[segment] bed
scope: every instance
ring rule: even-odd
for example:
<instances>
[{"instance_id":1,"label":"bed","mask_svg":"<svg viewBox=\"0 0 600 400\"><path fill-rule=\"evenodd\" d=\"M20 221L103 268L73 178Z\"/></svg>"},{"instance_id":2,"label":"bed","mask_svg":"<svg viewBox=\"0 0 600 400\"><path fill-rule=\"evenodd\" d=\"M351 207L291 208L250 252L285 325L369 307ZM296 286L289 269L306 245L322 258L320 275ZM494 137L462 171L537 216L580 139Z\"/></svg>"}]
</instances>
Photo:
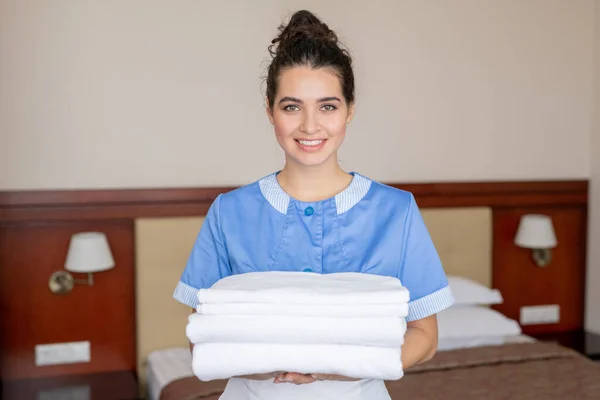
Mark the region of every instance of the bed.
<instances>
[{"instance_id":1,"label":"bed","mask_svg":"<svg viewBox=\"0 0 600 400\"><path fill-rule=\"evenodd\" d=\"M451 276L458 304L440 316L440 348L433 360L410 369L401 380L386 383L392 399L418 398L423 399L451 398L470 399L561 399L570 398L585 399L600 398L600 366L577 353L553 343L541 342L521 333L518 324L492 309L501 294L491 289L492 271L492 213L488 207L465 207L461 208L429 208L421 211L447 272ZM171 299L172 290L179 277L203 219L199 217L140 219L136 221L136 232L138 343L138 373L148 400L217 400L227 381L201 382L193 376L190 366L191 358L184 330L190 310Z\"/></svg>"},{"instance_id":2,"label":"bed","mask_svg":"<svg viewBox=\"0 0 600 400\"><path fill-rule=\"evenodd\" d=\"M433 360L409 370L402 380L385 383L393 400L412 398L423 400L430 400L442 398L453 399L543 399L547 400L582 399L598 399L600 387L600 366L573 351L551 343L526 341L518 343L509 343L499 346L485 346L439 352ZM179 351L180 370L157 383L165 386L161 390L153 393L154 398L162 400L217 400L227 381L202 382L186 373L185 363L190 361L189 355ZM152 370L167 372L167 365L161 357L156 357L151 365ZM174 348L171 357L178 352Z\"/></svg>"}]
</instances>

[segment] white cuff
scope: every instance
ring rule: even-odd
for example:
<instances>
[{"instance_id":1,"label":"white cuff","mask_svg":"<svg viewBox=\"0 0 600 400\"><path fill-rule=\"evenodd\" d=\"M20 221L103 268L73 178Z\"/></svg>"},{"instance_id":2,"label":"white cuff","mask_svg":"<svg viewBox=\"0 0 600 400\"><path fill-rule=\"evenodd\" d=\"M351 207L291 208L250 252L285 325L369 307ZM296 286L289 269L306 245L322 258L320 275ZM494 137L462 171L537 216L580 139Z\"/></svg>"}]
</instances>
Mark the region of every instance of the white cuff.
<instances>
[{"instance_id":1,"label":"white cuff","mask_svg":"<svg viewBox=\"0 0 600 400\"><path fill-rule=\"evenodd\" d=\"M179 281L174 292L173 297L176 300L182 303L191 307L192 308L196 308L199 302L197 297L199 289L197 289L180 281Z\"/></svg>"},{"instance_id":2,"label":"white cuff","mask_svg":"<svg viewBox=\"0 0 600 400\"><path fill-rule=\"evenodd\" d=\"M449 307L454 304L455 300L449 285L443 288L419 299L409 302L409 311L406 320L407 322L421 319L437 313Z\"/></svg>"}]
</instances>

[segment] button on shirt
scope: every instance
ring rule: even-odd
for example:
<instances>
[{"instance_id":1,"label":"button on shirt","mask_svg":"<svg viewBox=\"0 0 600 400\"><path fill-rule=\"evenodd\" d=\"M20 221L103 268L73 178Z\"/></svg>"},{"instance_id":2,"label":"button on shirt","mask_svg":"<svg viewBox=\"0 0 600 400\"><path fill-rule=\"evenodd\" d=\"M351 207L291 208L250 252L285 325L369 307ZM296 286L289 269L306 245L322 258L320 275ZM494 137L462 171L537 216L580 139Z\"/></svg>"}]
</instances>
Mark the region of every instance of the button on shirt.
<instances>
[{"instance_id":1,"label":"button on shirt","mask_svg":"<svg viewBox=\"0 0 600 400\"><path fill-rule=\"evenodd\" d=\"M337 272L357 272L397 277L410 293L408 321L417 320L435 314L452 305L454 300L439 258L412 194L374 181L354 172L350 186L334 197L322 201L306 203L292 198L279 186L276 172L251 184L218 196L209 209L180 280L175 289L174 298L191 307L197 307L197 290L210 287L219 280L230 275L259 271L300 271L326 274ZM364 380L349 382L324 381L306 385L277 384L267 381L234 378L229 381L221 400L333 399L358 400L390 400L384 382L380 380Z\"/></svg>"}]
</instances>

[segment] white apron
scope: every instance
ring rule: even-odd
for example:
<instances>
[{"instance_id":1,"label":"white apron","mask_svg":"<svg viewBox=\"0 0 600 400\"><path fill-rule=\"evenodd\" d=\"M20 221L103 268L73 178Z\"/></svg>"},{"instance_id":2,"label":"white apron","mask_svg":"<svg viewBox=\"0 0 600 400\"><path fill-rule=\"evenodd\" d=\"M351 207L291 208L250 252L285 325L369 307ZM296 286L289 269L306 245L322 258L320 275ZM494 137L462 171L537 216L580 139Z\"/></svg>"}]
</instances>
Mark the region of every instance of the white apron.
<instances>
[{"instance_id":1,"label":"white apron","mask_svg":"<svg viewBox=\"0 0 600 400\"><path fill-rule=\"evenodd\" d=\"M218 400L341 400L391 400L383 380L337 381L319 381L309 384L297 385L290 383L273 383L273 380L252 380L237 378L233 378L228 381L224 392Z\"/></svg>"}]
</instances>

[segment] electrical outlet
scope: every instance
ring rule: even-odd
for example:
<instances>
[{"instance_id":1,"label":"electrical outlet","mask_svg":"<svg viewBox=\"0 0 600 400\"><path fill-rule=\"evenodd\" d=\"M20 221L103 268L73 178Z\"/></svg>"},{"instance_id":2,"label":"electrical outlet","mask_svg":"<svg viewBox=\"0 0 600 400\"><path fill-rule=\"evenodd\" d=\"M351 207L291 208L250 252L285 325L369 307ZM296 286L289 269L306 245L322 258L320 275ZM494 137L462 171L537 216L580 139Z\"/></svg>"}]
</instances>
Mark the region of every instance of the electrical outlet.
<instances>
[{"instance_id":1,"label":"electrical outlet","mask_svg":"<svg viewBox=\"0 0 600 400\"><path fill-rule=\"evenodd\" d=\"M560 321L560 305L541 305L539 306L527 306L521 307L520 312L520 324L523 325L550 324L557 323Z\"/></svg>"},{"instance_id":2,"label":"electrical outlet","mask_svg":"<svg viewBox=\"0 0 600 400\"><path fill-rule=\"evenodd\" d=\"M54 344L36 345L35 350L35 360L36 366L63 364L86 362L90 362L90 342L88 341L80 342L60 343Z\"/></svg>"}]
</instances>

